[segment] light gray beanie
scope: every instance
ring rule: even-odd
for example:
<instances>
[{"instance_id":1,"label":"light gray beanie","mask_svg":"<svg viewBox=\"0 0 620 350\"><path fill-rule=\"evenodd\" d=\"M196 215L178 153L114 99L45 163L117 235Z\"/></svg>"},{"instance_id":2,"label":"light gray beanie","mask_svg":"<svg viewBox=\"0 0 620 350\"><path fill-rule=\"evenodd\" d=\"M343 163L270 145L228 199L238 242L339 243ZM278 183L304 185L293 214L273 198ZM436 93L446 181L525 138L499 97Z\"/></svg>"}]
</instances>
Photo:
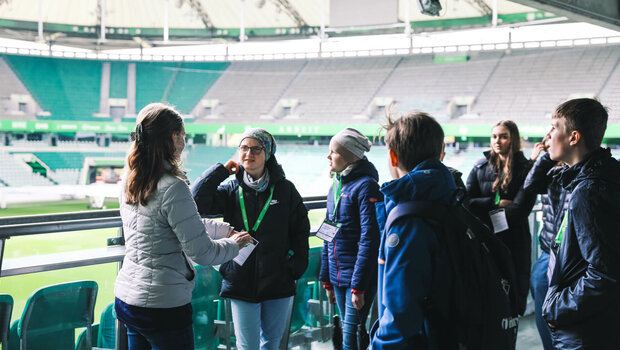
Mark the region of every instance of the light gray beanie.
<instances>
[{"instance_id":1,"label":"light gray beanie","mask_svg":"<svg viewBox=\"0 0 620 350\"><path fill-rule=\"evenodd\" d=\"M340 146L350 153L356 158L358 158L353 160L363 159L364 153L369 151L372 145L368 138L361 133L357 130L353 128L346 128L333 136L331 141L336 142ZM342 152L337 149L335 151L348 158L346 152Z\"/></svg>"}]
</instances>

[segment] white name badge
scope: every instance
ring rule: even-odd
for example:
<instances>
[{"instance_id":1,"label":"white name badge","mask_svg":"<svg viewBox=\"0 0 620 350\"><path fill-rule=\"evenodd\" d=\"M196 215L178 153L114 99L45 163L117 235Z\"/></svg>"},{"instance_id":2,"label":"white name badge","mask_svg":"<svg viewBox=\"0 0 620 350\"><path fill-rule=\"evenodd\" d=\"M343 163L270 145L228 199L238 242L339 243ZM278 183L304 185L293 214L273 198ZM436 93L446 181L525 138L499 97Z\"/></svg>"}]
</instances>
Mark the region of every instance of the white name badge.
<instances>
[{"instance_id":1,"label":"white name badge","mask_svg":"<svg viewBox=\"0 0 620 350\"><path fill-rule=\"evenodd\" d=\"M324 221L319 228L315 236L328 242L332 242L332 241L334 237L340 229L341 225L340 223L336 223L332 221L325 219Z\"/></svg>"},{"instance_id":2,"label":"white name badge","mask_svg":"<svg viewBox=\"0 0 620 350\"><path fill-rule=\"evenodd\" d=\"M253 251L256 247L259 242L256 239L252 238L253 242L251 243L246 244L243 248L240 249L238 254L233 260L233 261L242 266Z\"/></svg>"},{"instance_id":3,"label":"white name badge","mask_svg":"<svg viewBox=\"0 0 620 350\"><path fill-rule=\"evenodd\" d=\"M494 233L497 233L508 230L509 227L507 221L505 211L505 209L501 208L489 212L490 217L493 227Z\"/></svg>"}]
</instances>

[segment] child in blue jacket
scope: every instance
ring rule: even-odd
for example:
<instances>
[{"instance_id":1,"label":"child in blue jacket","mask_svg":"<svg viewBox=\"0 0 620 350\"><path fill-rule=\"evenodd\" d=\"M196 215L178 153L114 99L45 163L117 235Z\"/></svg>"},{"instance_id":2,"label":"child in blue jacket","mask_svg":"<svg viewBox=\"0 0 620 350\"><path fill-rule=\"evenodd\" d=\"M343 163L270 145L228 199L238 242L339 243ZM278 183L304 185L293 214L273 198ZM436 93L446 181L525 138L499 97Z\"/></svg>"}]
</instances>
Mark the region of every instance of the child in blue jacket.
<instances>
[{"instance_id":1,"label":"child in blue jacket","mask_svg":"<svg viewBox=\"0 0 620 350\"><path fill-rule=\"evenodd\" d=\"M375 204L382 200L378 182L378 173L374 165L363 154L370 150L371 144L365 136L353 128L347 128L332 137L328 156L330 168L334 180L327 197L327 209L325 226L331 223L338 227L334 237L320 236L325 239L323 250L320 277L331 303L337 303L343 322L343 349L358 349L357 340L357 332L360 327L365 331L364 325L376 292L377 268L377 257L379 242L379 232L375 215Z\"/></svg>"},{"instance_id":2,"label":"child in blue jacket","mask_svg":"<svg viewBox=\"0 0 620 350\"><path fill-rule=\"evenodd\" d=\"M427 301L431 299L434 306L441 307L449 304L449 292L452 280L448 262L441 249L435 233L426 218L410 216L396 220L386 232L385 225L388 215L399 203L416 200L437 202L444 205L454 205L456 186L449 169L440 162L444 136L441 126L427 113L415 112L394 120L388 117L387 133L385 140L389 154L389 170L394 180L383 184L380 189L386 199L376 206L378 224L382 231L380 240L377 297L379 316L372 342L372 349L437 349L437 341L433 335L440 331L444 334L449 334L449 324L441 325L441 329L433 329L427 318ZM432 293L439 290L446 293Z\"/></svg>"}]
</instances>

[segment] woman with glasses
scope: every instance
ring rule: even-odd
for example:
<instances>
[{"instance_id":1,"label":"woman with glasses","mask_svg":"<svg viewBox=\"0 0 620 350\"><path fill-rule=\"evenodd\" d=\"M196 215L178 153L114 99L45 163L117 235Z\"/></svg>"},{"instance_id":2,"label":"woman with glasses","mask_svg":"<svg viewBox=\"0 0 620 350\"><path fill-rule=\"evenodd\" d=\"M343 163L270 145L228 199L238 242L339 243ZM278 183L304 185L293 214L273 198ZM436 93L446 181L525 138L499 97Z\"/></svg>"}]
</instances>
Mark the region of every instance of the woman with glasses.
<instances>
[{"instance_id":1,"label":"woman with glasses","mask_svg":"<svg viewBox=\"0 0 620 350\"><path fill-rule=\"evenodd\" d=\"M225 222L232 224L236 229L249 232L255 241L243 249L235 260L221 265L220 272L223 277L221 296L231 299L237 349L278 349L282 337L285 331L287 317L295 294L295 280L299 279L306 270L308 262L308 239L310 227L306 208L295 186L285 178L284 171L275 158L276 144L271 134L262 129L251 129L242 135L238 151L239 163L228 161L225 165L217 164L206 170L194 183L192 192L199 211L204 214L223 214ZM224 182L231 175L235 175L232 181Z\"/></svg>"},{"instance_id":2,"label":"woman with glasses","mask_svg":"<svg viewBox=\"0 0 620 350\"><path fill-rule=\"evenodd\" d=\"M194 283L195 271L189 258L202 265L220 264L235 258L241 248L252 240L248 233L236 233L229 224L207 220L203 223L199 216L184 175L179 166L181 153L185 145L185 130L182 118L173 108L156 102L145 107L138 114L136 131L132 135L133 142L126 163L126 175L120 200L120 212L122 220L126 251L122 266L115 283L115 308L118 319L126 325L130 350L155 349L194 349L191 300ZM211 240L210 236L231 236L217 240Z\"/></svg>"}]
</instances>

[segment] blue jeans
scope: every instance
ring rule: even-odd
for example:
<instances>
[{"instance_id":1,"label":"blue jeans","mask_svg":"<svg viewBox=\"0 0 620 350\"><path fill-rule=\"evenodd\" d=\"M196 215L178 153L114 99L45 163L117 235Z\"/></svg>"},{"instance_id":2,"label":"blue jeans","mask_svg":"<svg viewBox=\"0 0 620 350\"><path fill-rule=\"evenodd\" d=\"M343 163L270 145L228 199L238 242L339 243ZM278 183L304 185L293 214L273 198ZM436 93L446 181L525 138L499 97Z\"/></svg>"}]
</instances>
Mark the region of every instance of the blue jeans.
<instances>
[{"instance_id":1,"label":"blue jeans","mask_svg":"<svg viewBox=\"0 0 620 350\"><path fill-rule=\"evenodd\" d=\"M365 325L370 309L372 303L376 293L376 285L373 285L370 290L365 291L364 296L364 305L361 310L355 309L352 303L352 295L350 287L333 287L337 305L342 319L343 343L343 350L357 350L357 333L358 325L363 324L365 330Z\"/></svg>"},{"instance_id":2,"label":"blue jeans","mask_svg":"<svg viewBox=\"0 0 620 350\"><path fill-rule=\"evenodd\" d=\"M128 346L129 350L194 350L194 338L192 324L184 328L175 330L166 330L140 331L134 330L127 326Z\"/></svg>"},{"instance_id":3,"label":"blue jeans","mask_svg":"<svg viewBox=\"0 0 620 350\"><path fill-rule=\"evenodd\" d=\"M293 296L279 299L269 300L259 303L253 303L231 299L231 305L237 349L242 350L255 350L260 348L262 350L276 350L278 349L287 324L287 318L291 311Z\"/></svg>"},{"instance_id":4,"label":"blue jeans","mask_svg":"<svg viewBox=\"0 0 620 350\"><path fill-rule=\"evenodd\" d=\"M535 304L535 316L537 328L539 333L545 350L551 350L555 348L552 345L550 330L546 322L542 316L542 307L548 288L547 268L549 263L549 254L543 251L542 251L540 256L534 265L531 275L531 291Z\"/></svg>"}]
</instances>

